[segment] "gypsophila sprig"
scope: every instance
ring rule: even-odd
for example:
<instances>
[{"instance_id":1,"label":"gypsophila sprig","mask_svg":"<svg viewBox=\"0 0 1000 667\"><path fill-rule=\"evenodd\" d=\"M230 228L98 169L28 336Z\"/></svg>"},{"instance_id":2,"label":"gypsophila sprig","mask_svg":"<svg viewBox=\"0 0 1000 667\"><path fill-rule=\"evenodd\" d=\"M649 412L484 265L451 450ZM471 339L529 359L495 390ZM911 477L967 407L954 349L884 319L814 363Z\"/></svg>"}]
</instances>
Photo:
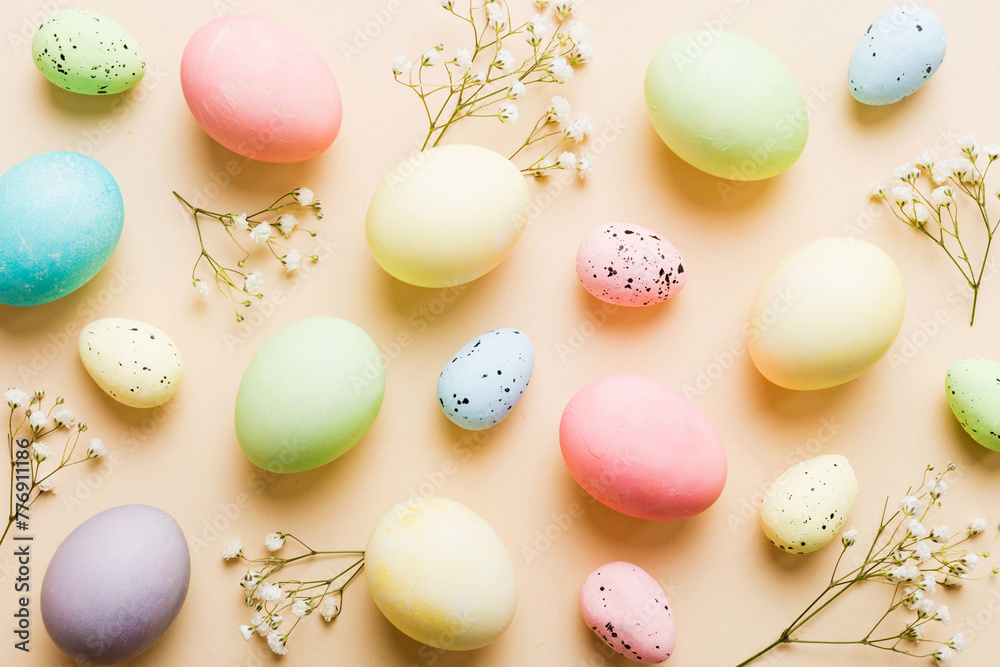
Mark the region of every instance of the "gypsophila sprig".
<instances>
[{"instance_id":1,"label":"gypsophila sprig","mask_svg":"<svg viewBox=\"0 0 1000 667\"><path fill-rule=\"evenodd\" d=\"M320 259L316 254L306 256L287 244L295 233L303 233L315 238L317 232L301 226L293 211L304 209L318 220L323 218L322 203L314 199L314 193L309 188L298 188L281 196L269 206L254 213L220 213L193 206L175 191L174 195L188 210L193 217L201 250L192 270L191 281L199 297L207 297L213 286L232 302L237 321L244 319L237 306L249 307L254 299L263 299L264 273L259 270L247 271L246 263L251 254L249 246L264 245L272 256L290 273L299 268L304 257L316 262ZM219 223L242 254L235 266L227 266L207 249L202 227L202 218L213 219ZM215 276L206 280L198 276L199 266L204 262L213 270Z\"/></svg>"},{"instance_id":2,"label":"gypsophila sprig","mask_svg":"<svg viewBox=\"0 0 1000 667\"><path fill-rule=\"evenodd\" d=\"M529 88L541 84L562 84L574 77L575 69L591 61L594 54L584 25L573 14L576 2L534 3L538 12L526 20L515 20L508 2L442 2L441 7L469 25L471 44L455 50L452 57L447 57L443 43L431 46L414 60L399 54L391 60L391 70L396 80L416 93L424 109L428 126L421 150L437 146L450 127L467 118L493 118L506 125L516 125L521 117L517 102L529 93ZM531 147L538 152L521 171L527 175L542 177L557 169L574 171L581 179L591 173L592 160L583 152L571 163L553 158L565 152L566 145L582 143L594 129L586 113L571 121L568 102L557 96L551 102L565 111L556 114L548 111L535 121L526 139L510 157L515 158Z\"/></svg>"},{"instance_id":3,"label":"gypsophila sprig","mask_svg":"<svg viewBox=\"0 0 1000 667\"><path fill-rule=\"evenodd\" d=\"M244 555L244 544L239 540L232 540L222 551L223 560L240 560L248 566L240 582L245 605L253 608L254 613L248 624L238 626L238 632L248 641L256 634L265 640L273 653L280 655L287 654L289 637L302 619L315 613L330 623L341 611L343 589L360 573L364 565L364 551L323 551L315 550L290 533L274 532L265 536L264 543L269 555L252 559ZM310 559L348 559L350 563L346 568L338 569L332 577L307 580L280 578L279 572L292 563L303 564ZM297 549L297 555L279 556L272 554L284 548Z\"/></svg>"},{"instance_id":4,"label":"gypsophila sprig","mask_svg":"<svg viewBox=\"0 0 1000 667\"><path fill-rule=\"evenodd\" d=\"M18 388L9 388L3 395L10 410L8 425L8 451L10 463L10 487L7 524L0 538L1 545L13 526L25 530L28 511L42 493L55 493L54 476L62 470L102 456L107 452L102 440L91 438L85 450L78 451L77 446L83 433L87 431L87 425L82 422L76 423L73 412L65 406L63 397L57 397L50 408L44 408L45 391L40 389L29 395Z\"/></svg>"},{"instance_id":5,"label":"gypsophila sprig","mask_svg":"<svg viewBox=\"0 0 1000 667\"><path fill-rule=\"evenodd\" d=\"M862 645L917 658L931 659L943 665L965 647L965 637L960 633L933 639L952 618L949 608L931 598L942 587L957 587L974 580L970 575L989 553L969 551L970 542L986 530L986 519L974 518L965 530L952 531L942 523L931 523L942 506L949 487L944 478L956 468L952 463L938 474L933 465L926 466L921 483L907 490L896 505L887 498L877 528L866 551L860 553L856 545L864 539L854 527L842 533L841 550L826 588L780 634L776 640L737 666L748 665L778 646L787 644ZM869 631L859 639L836 637L825 639L801 638L803 627L854 586L864 582L887 586L892 591L883 614L873 615ZM851 567L851 560L858 564L842 575L840 566Z\"/></svg>"},{"instance_id":6,"label":"gypsophila sprig","mask_svg":"<svg viewBox=\"0 0 1000 667\"><path fill-rule=\"evenodd\" d=\"M902 184L890 187L880 180L871 188L871 197L883 200L898 219L930 239L943 250L961 273L973 293L970 327L974 324L979 291L982 285L993 236L1000 225L1000 217L991 223L986 202L994 196L1000 199L1000 186L988 195L985 183L990 166L1000 157L1000 146L992 143L981 150L972 135L959 138L957 145L962 155L939 160L931 153L926 153L895 169L893 175ZM963 229L959 225L959 203L955 193L964 194L975 206L977 215L982 221L986 237L982 260L971 258L961 235ZM926 179L930 184L921 184Z\"/></svg>"}]
</instances>

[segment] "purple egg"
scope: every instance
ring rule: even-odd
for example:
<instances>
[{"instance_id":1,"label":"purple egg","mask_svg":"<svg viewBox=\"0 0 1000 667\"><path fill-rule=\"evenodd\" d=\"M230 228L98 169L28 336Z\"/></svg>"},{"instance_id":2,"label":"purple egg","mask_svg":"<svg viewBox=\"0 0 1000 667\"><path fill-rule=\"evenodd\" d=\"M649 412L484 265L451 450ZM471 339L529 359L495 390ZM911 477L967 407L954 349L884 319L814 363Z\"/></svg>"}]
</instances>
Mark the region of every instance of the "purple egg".
<instances>
[{"instance_id":1,"label":"purple egg","mask_svg":"<svg viewBox=\"0 0 1000 667\"><path fill-rule=\"evenodd\" d=\"M47 568L41 588L41 614L46 630L58 647L73 659L85 664L106 665L128 660L148 649L163 635L179 612L187 592L190 576L190 558L184 534L176 521L162 510L145 505L125 505L104 511L83 522L59 546Z\"/></svg>"}]
</instances>

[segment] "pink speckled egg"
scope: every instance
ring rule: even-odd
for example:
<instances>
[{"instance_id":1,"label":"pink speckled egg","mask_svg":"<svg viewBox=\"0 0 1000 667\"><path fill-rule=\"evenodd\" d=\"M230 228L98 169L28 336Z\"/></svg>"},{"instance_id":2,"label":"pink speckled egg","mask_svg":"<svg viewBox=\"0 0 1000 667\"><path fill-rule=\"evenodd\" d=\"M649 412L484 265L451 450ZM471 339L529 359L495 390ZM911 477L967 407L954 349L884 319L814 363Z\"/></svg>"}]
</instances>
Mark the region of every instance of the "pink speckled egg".
<instances>
[{"instance_id":1,"label":"pink speckled egg","mask_svg":"<svg viewBox=\"0 0 1000 667\"><path fill-rule=\"evenodd\" d=\"M332 73L320 54L297 31L277 21L255 15L229 15L213 20L199 29L188 42L181 61L181 84L186 102L199 125L214 139L227 148L248 158L277 163L298 162L318 156L332 144L341 127L342 109L340 94Z\"/></svg>"},{"instance_id":2,"label":"pink speckled egg","mask_svg":"<svg viewBox=\"0 0 1000 667\"><path fill-rule=\"evenodd\" d=\"M623 223L613 223L593 228L582 241L577 254L577 273L580 281L588 292L605 302L632 307L646 306L668 300L682 290L687 279L681 256L674 246L653 231L638 225Z\"/></svg>"},{"instance_id":3,"label":"pink speckled egg","mask_svg":"<svg viewBox=\"0 0 1000 667\"><path fill-rule=\"evenodd\" d=\"M637 375L613 375L591 382L575 394L563 412L560 428L560 443L563 457L572 475L585 490L602 503L622 513L643 519L670 520L690 517L708 509L720 496L725 484L727 472L726 456L718 435L703 413L679 392L657 380Z\"/></svg>"},{"instance_id":4,"label":"pink speckled egg","mask_svg":"<svg viewBox=\"0 0 1000 667\"><path fill-rule=\"evenodd\" d=\"M672 655L675 647L675 621L664 591L657 581L639 566L630 563L618 561L603 565L588 576L581 589L580 604L584 621L609 647L630 660L647 664L663 663Z\"/></svg>"}]
</instances>

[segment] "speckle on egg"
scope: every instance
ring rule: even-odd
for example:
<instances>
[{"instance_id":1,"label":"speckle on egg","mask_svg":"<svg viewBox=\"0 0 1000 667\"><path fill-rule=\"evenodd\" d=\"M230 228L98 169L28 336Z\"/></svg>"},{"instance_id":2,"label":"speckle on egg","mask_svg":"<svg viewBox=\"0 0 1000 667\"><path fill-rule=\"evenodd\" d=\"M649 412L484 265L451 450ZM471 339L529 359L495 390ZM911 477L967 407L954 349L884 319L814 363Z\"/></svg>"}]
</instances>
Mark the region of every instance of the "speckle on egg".
<instances>
[{"instance_id":1,"label":"speckle on egg","mask_svg":"<svg viewBox=\"0 0 1000 667\"><path fill-rule=\"evenodd\" d=\"M991 450L1000 451L1000 363L980 358L966 358L956 362L949 368L946 378L946 394L951 410L962 427L977 443Z\"/></svg>"}]
</instances>

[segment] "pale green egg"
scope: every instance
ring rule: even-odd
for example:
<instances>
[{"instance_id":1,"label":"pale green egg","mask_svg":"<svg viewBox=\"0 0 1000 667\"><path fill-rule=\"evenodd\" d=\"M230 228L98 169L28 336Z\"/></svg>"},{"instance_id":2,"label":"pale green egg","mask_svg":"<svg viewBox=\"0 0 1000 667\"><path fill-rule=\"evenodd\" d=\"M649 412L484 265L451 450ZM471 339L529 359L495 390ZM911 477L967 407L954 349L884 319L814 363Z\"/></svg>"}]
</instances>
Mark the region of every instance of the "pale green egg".
<instances>
[{"instance_id":1,"label":"pale green egg","mask_svg":"<svg viewBox=\"0 0 1000 667\"><path fill-rule=\"evenodd\" d=\"M648 67L645 80L645 97L649 116L656 131L669 148L691 165L710 174L732 180L749 181L769 178L789 168L804 150L808 132L808 110L793 76L775 56L753 41L729 32L701 30L683 34L667 42L653 58Z\"/></svg>"},{"instance_id":2,"label":"pale green egg","mask_svg":"<svg viewBox=\"0 0 1000 667\"><path fill-rule=\"evenodd\" d=\"M1000 363L980 358L966 358L956 362L949 368L946 378L946 390L949 404L955 416L965 431L978 443L991 450L1000 451Z\"/></svg>"},{"instance_id":3,"label":"pale green egg","mask_svg":"<svg viewBox=\"0 0 1000 667\"><path fill-rule=\"evenodd\" d=\"M102 95L119 93L132 87L144 76L145 61L138 43L122 26L102 15L88 10L68 9L55 12L45 19L34 34L32 45L32 55L37 68L52 83L71 92L90 95Z\"/></svg>"}]
</instances>

